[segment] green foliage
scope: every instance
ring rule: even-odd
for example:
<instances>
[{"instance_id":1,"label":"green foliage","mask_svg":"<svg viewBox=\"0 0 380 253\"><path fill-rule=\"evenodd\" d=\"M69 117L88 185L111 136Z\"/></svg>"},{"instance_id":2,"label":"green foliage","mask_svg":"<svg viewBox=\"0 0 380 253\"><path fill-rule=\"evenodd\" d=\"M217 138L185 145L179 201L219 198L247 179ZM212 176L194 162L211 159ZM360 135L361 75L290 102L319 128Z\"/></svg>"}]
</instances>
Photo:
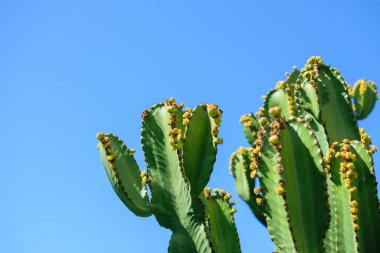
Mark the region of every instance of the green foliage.
<instances>
[{"instance_id":1,"label":"green foliage","mask_svg":"<svg viewBox=\"0 0 380 253\"><path fill-rule=\"evenodd\" d=\"M255 114L244 115L241 119L243 131L252 148L240 148L231 156L230 169L235 179L238 194L248 204L259 221L266 226L278 252L380 252L380 217L376 181L373 166L372 155L377 149L371 145L371 140L364 130L358 128L357 120L367 117L373 109L378 96L375 83L359 80L352 89L344 80L338 70L323 64L321 57L311 57L302 71L294 69L286 81L278 82L275 89L267 94L263 107Z\"/></svg>"},{"instance_id":2,"label":"green foliage","mask_svg":"<svg viewBox=\"0 0 380 253\"><path fill-rule=\"evenodd\" d=\"M222 139L218 137L221 120L222 112L216 105L210 104L199 105L193 110L189 109L183 110L183 104L177 105L174 99L170 99L161 104L157 104L142 114L142 123L141 140L148 171L140 171L133 155L136 150L130 149L119 139L111 134L98 134L100 154L108 177L116 193L125 205L136 215L144 217L154 214L159 224L173 232L167 251L174 253L212 252L221 253L241 253L239 240L233 215L236 211L230 202L231 195L222 190L217 190L212 194L210 188L205 188L210 178L217 152L217 145L222 143ZM147 185L150 190L150 197L147 192Z\"/></svg>"}]
</instances>

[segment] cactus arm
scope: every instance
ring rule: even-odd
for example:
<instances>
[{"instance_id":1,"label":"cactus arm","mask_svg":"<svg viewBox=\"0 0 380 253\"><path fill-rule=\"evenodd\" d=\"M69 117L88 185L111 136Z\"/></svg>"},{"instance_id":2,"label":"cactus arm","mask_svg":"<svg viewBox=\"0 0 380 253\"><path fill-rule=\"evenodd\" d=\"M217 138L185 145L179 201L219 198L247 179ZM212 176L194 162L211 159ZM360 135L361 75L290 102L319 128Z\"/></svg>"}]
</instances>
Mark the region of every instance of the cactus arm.
<instances>
[{"instance_id":1,"label":"cactus arm","mask_svg":"<svg viewBox=\"0 0 380 253\"><path fill-rule=\"evenodd\" d=\"M235 180L236 190L240 198L247 203L251 210L259 221L266 227L266 218L264 214L266 208L262 205L257 205L256 200L257 196L254 193L255 183L255 179L250 179L250 171L249 166L251 162L248 153L248 149L241 148L239 151L232 154L230 162L230 170Z\"/></svg>"},{"instance_id":2,"label":"cactus arm","mask_svg":"<svg viewBox=\"0 0 380 253\"><path fill-rule=\"evenodd\" d=\"M298 85L300 85L301 89L296 89L295 93L296 99L296 103L298 106L298 110L302 112L307 112L311 114L314 118L319 119L321 111L320 110L320 104L318 94L308 79L302 76L301 75L299 79L297 82ZM300 115L307 115L304 113L300 113ZM323 88L325 87L320 87Z\"/></svg>"},{"instance_id":3,"label":"cactus arm","mask_svg":"<svg viewBox=\"0 0 380 253\"><path fill-rule=\"evenodd\" d=\"M232 210L231 205L228 200L230 195L208 195L207 197L202 193L200 197L205 209L206 225L209 237L212 244L216 252L221 253L241 253L239 238L236 228Z\"/></svg>"},{"instance_id":4,"label":"cactus arm","mask_svg":"<svg viewBox=\"0 0 380 253\"><path fill-rule=\"evenodd\" d=\"M319 65L317 73L316 72L312 72L315 77L308 78L308 73L313 70L303 70L303 75L305 75L301 88L302 105L307 111L308 105L307 101L311 101L313 116L319 119L325 127L329 140L330 144L336 141L341 141L346 138L353 140L359 140L360 136L353 112L347 88L343 79L339 72L337 70L325 65ZM320 113L318 114L318 104Z\"/></svg>"},{"instance_id":5,"label":"cactus arm","mask_svg":"<svg viewBox=\"0 0 380 253\"><path fill-rule=\"evenodd\" d=\"M168 111L168 106L163 104L158 104L145 113L143 118L142 137L141 139L146 161L148 166L148 173L151 178L150 186L152 199L151 202L152 209L160 225L170 229L174 232L185 230L193 241L198 252L212 252L209 244L203 223L195 213L189 189L182 174L179 158L177 151L172 145L171 138L168 133L172 130L173 120L172 116Z\"/></svg>"},{"instance_id":6,"label":"cactus arm","mask_svg":"<svg viewBox=\"0 0 380 253\"><path fill-rule=\"evenodd\" d=\"M375 106L376 101L378 98L377 88L373 82L368 82L364 80L360 80L354 85L353 94L355 105L356 117L360 120L365 118L368 116Z\"/></svg>"},{"instance_id":7,"label":"cactus arm","mask_svg":"<svg viewBox=\"0 0 380 253\"><path fill-rule=\"evenodd\" d=\"M243 127L243 132L249 144L252 145L257 138L257 133L260 129L261 128L256 117L251 113L250 114L244 115L240 118L240 122L242 123Z\"/></svg>"},{"instance_id":8,"label":"cactus arm","mask_svg":"<svg viewBox=\"0 0 380 253\"><path fill-rule=\"evenodd\" d=\"M264 203L268 211L267 218L268 230L272 240L276 246L277 251L286 253L289 252L296 252L295 247L287 219L288 214L285 208L285 201L281 195L277 191L280 186L281 176L279 173L278 168L281 166L277 160L279 155L268 142L263 142L260 153L259 172L260 183L263 193Z\"/></svg>"},{"instance_id":9,"label":"cactus arm","mask_svg":"<svg viewBox=\"0 0 380 253\"><path fill-rule=\"evenodd\" d=\"M368 151L363 144L357 141L352 141L351 145L357 158L355 164L356 171L358 175L357 184L357 190L354 194L358 204L358 224L359 228L357 232L359 243L360 252L380 252L380 243L379 239L380 231L380 216L378 203L377 184L374 172L372 156L368 152Z\"/></svg>"},{"instance_id":10,"label":"cactus arm","mask_svg":"<svg viewBox=\"0 0 380 253\"><path fill-rule=\"evenodd\" d=\"M282 158L283 174L282 174L285 185L285 200L290 218L290 224L292 228L292 234L295 241L296 247L300 252L321 252L323 242L323 238L328 222L328 211L326 199L325 180L322 163L322 155L317 143L310 130L302 123L298 121L292 121L284 124L285 129L281 131L281 140L280 142L282 147L280 153Z\"/></svg>"},{"instance_id":11,"label":"cactus arm","mask_svg":"<svg viewBox=\"0 0 380 253\"><path fill-rule=\"evenodd\" d=\"M320 78L328 90L328 102L322 105L322 119L325 124L327 132L329 136L330 143L337 141L342 141L343 139L360 140L360 136L351 105L348 92L344 82L339 72L331 67L323 65L320 68L319 72Z\"/></svg>"},{"instance_id":12,"label":"cactus arm","mask_svg":"<svg viewBox=\"0 0 380 253\"><path fill-rule=\"evenodd\" d=\"M109 134L107 135L103 135L103 140L99 143L100 155L107 175L115 192L126 206L137 216L146 217L152 214L147 193L146 186L142 181L140 175L140 171L131 151L120 139L113 135Z\"/></svg>"},{"instance_id":13,"label":"cactus arm","mask_svg":"<svg viewBox=\"0 0 380 253\"><path fill-rule=\"evenodd\" d=\"M206 105L199 105L192 113L191 119L189 121L185 131L185 136L183 148L183 164L186 174L191 186L191 194L197 196L198 196L208 183L216 157L216 148L211 131L211 119L208 114Z\"/></svg>"}]
</instances>

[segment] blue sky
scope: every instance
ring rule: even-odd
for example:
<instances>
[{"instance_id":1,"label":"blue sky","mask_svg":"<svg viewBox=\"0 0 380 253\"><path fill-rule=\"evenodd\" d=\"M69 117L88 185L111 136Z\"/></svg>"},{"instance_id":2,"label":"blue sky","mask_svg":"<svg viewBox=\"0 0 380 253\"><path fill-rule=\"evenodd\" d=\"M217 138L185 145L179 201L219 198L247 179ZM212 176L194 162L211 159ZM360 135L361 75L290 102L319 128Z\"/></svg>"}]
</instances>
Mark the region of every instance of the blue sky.
<instances>
[{"instance_id":1,"label":"blue sky","mask_svg":"<svg viewBox=\"0 0 380 253\"><path fill-rule=\"evenodd\" d=\"M159 226L154 217L136 218L118 199L109 185L98 155L95 136L98 131L117 133L130 147L136 148L140 167L145 169L140 146L140 115L143 110L164 99L173 96L190 108L205 102L218 104L224 111L221 135L226 141L219 149L217 162L209 186L223 188L232 193L237 203L236 221L244 252L271 252L273 247L266 230L255 219L248 208L237 196L233 181L228 172L228 160L231 153L241 145L246 145L238 120L242 114L257 110L262 103L261 97L295 65L302 67L309 56L321 55L326 63L339 68L347 81L352 84L358 79L366 77L380 83L380 29L379 3L372 1L329 1L318 1L307 4L303 1L234 1L23 1L0 1L0 100L2 140L0 144L1 163L0 190L0 253L71 253L166 252L171 232ZM380 145L380 109L379 104L368 119L360 123L372 137L374 143ZM380 156L375 154L375 163L379 164Z\"/></svg>"}]
</instances>

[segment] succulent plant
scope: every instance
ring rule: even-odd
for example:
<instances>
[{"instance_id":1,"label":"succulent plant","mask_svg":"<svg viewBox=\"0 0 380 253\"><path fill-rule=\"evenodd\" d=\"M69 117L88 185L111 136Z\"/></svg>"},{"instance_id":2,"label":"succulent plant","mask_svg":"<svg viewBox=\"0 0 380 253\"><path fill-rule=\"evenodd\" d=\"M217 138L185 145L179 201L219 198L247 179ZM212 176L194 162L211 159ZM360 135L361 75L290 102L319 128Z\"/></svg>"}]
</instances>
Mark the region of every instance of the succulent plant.
<instances>
[{"instance_id":1,"label":"succulent plant","mask_svg":"<svg viewBox=\"0 0 380 253\"><path fill-rule=\"evenodd\" d=\"M358 127L357 120L367 117L372 110L378 97L376 86L371 82L359 80L352 89L343 79L338 70L323 64L321 57L311 57L301 71L294 69L285 81L278 82L276 88L267 94L264 104L256 114L245 115L241 118L244 133L251 147L238 149L231 157L230 168L235 180L238 194L250 207L255 216L268 230L277 252L380 252L380 217L377 184L374 171L372 155L377 149L371 145L371 140L364 130Z\"/></svg>"},{"instance_id":2,"label":"succulent plant","mask_svg":"<svg viewBox=\"0 0 380 253\"><path fill-rule=\"evenodd\" d=\"M231 195L222 190L216 190L213 194L209 188L205 188L211 175L216 157L218 144L222 143L222 139L218 137L221 120L222 112L215 104L205 104L197 106L194 110L189 109L183 110L183 104L178 105L173 98L157 104L142 113L142 124L141 139L147 170L141 172L133 155L136 150L128 148L116 135L99 133L96 137L99 141L98 147L106 173L113 188L123 203L137 216L146 217L154 214L160 226L172 230L172 236L168 248L168 252L206 252L229 253L240 252L240 245L233 215L236 210L230 201ZM148 195L147 186L151 190Z\"/></svg>"}]
</instances>

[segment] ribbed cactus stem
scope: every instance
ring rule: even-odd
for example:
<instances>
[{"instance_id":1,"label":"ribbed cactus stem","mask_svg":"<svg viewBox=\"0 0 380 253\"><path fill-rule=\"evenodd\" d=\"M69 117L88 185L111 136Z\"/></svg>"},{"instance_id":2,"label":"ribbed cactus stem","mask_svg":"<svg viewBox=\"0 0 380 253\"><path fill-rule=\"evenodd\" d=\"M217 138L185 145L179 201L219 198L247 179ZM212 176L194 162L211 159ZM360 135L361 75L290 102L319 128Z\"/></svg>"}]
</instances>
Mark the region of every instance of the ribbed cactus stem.
<instances>
[{"instance_id":1,"label":"ribbed cactus stem","mask_svg":"<svg viewBox=\"0 0 380 253\"><path fill-rule=\"evenodd\" d=\"M287 75L288 79L277 83L276 88L265 96L264 104L255 116L247 115L241 118L244 133L252 148L248 149L241 148L230 158L239 196L251 206L250 202L253 198L263 205L263 209L251 208L257 218L265 217L265 223L278 252L364 252L380 252L380 240L376 239L380 233L380 215L378 205L377 185L371 156L377 149L371 145L371 139L364 129L358 129L357 120L367 117L373 109L378 96L375 83L360 79L352 89L343 78L338 70L324 64L323 60L318 56L309 58L301 71L294 69L292 73ZM250 176L242 177L239 172L239 159L247 162L240 162L246 169L245 163L250 162ZM256 184L257 178L260 183L260 190L254 189L251 197L245 189ZM247 159L245 154L239 150L250 150L251 156Z\"/></svg>"},{"instance_id":2,"label":"ribbed cactus stem","mask_svg":"<svg viewBox=\"0 0 380 253\"><path fill-rule=\"evenodd\" d=\"M205 188L210 178L216 158L217 146L223 142L219 135L222 112L216 104L202 104L193 109L183 109L184 104L177 104L175 100L171 98L160 104L156 105L142 113L142 123L141 140L148 171L140 171L133 156L135 149L129 149L116 136L101 133L96 136L99 141L98 146L105 169L112 186L119 197L132 212L139 216L147 216L154 214L159 224L173 232L168 249L171 253L194 252L240 253L241 249L233 215L236 211L230 202L232 196L221 190L217 195L211 194L210 188ZM150 187L150 199L147 193L147 187Z\"/></svg>"}]
</instances>

